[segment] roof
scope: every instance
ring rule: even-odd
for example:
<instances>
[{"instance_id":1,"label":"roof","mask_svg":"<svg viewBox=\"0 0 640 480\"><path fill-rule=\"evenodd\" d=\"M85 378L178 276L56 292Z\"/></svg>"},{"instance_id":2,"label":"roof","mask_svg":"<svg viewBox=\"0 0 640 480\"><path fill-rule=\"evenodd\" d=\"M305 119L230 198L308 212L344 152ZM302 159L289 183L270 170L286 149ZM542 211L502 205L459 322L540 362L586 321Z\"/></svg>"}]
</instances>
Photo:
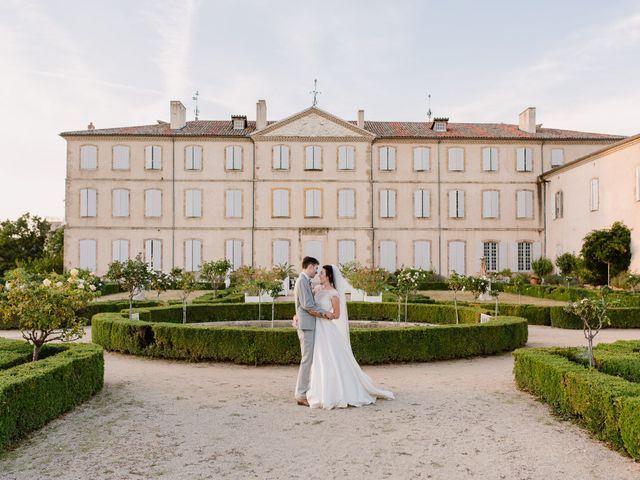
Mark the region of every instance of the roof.
<instances>
[{"instance_id":1,"label":"roof","mask_svg":"<svg viewBox=\"0 0 640 480\"><path fill-rule=\"evenodd\" d=\"M626 136L546 128L538 128L537 133L529 133L521 130L515 124L469 123L448 123L447 132L436 132L431 127L433 122L411 122L365 121L364 129L372 133L378 138L413 138L436 139L480 139L503 140L590 140L613 141L624 140ZM255 121L248 121L245 129L234 130L231 120L200 120L187 122L184 128L177 130L171 130L169 122L149 125L89 130L70 131L61 133L62 137L81 136L135 136L220 137L248 137L256 130ZM357 121L349 121L353 125L357 125ZM275 123L271 121L267 125Z\"/></svg>"},{"instance_id":2,"label":"roof","mask_svg":"<svg viewBox=\"0 0 640 480\"><path fill-rule=\"evenodd\" d=\"M580 164L588 162L595 158L603 156L609 152L623 148L627 145L637 142L640 138L640 134L636 134L602 148L584 156L578 158L572 161L552 169L540 175L540 178L544 179L564 170L572 168Z\"/></svg>"}]
</instances>

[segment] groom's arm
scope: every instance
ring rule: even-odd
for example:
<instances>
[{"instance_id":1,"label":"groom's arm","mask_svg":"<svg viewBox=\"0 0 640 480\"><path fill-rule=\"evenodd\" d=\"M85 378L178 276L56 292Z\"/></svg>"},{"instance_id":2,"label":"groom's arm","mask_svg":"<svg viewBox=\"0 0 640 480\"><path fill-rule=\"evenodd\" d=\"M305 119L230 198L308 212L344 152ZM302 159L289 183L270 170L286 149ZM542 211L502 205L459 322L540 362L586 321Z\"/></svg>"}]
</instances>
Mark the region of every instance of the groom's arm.
<instances>
[{"instance_id":1,"label":"groom's arm","mask_svg":"<svg viewBox=\"0 0 640 480\"><path fill-rule=\"evenodd\" d=\"M317 305L314 299L310 286L304 282L300 286L299 293L300 291L300 307L306 311L313 316L323 318L327 318L328 312Z\"/></svg>"}]
</instances>

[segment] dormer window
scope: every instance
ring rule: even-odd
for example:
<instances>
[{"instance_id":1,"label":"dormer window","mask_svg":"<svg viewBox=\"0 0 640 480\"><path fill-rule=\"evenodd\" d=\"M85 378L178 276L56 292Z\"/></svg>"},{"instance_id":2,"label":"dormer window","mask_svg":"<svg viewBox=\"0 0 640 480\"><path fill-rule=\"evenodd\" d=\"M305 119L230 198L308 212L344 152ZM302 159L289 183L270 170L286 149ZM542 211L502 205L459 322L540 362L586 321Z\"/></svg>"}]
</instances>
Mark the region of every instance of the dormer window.
<instances>
[{"instance_id":1,"label":"dormer window","mask_svg":"<svg viewBox=\"0 0 640 480\"><path fill-rule=\"evenodd\" d=\"M242 130L246 128L247 128L247 118L246 116L234 115L232 118L233 129L236 130Z\"/></svg>"},{"instance_id":2,"label":"dormer window","mask_svg":"<svg viewBox=\"0 0 640 480\"><path fill-rule=\"evenodd\" d=\"M437 132L446 132L447 130L447 126L449 119L450 118L435 118L433 124L432 129Z\"/></svg>"}]
</instances>

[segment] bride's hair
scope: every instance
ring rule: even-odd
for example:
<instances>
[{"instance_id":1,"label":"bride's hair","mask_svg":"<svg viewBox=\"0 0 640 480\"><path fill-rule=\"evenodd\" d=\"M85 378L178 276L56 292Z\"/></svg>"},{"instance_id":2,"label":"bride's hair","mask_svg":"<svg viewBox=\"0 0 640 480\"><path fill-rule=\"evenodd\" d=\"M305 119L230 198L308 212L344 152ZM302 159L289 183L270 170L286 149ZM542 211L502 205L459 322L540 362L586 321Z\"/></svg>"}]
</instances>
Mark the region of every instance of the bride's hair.
<instances>
[{"instance_id":1,"label":"bride's hair","mask_svg":"<svg viewBox=\"0 0 640 480\"><path fill-rule=\"evenodd\" d=\"M324 265L323 268L325 271L327 276L330 283L334 288L336 287L335 282L335 278L332 265Z\"/></svg>"}]
</instances>

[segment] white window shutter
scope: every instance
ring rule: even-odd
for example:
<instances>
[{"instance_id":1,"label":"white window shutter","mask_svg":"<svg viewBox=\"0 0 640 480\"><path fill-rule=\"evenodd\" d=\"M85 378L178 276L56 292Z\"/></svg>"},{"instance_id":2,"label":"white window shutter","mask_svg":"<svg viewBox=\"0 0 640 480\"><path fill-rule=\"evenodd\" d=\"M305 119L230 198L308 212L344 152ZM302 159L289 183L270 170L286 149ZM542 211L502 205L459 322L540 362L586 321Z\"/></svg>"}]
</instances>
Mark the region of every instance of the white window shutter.
<instances>
[{"instance_id":1,"label":"white window shutter","mask_svg":"<svg viewBox=\"0 0 640 480\"><path fill-rule=\"evenodd\" d=\"M80 263L79 267L82 269L92 271L90 272L95 272L97 268L96 263L96 255L97 251L96 244L96 240L90 239L86 239L84 240L80 240L79 244L80 256Z\"/></svg>"},{"instance_id":2,"label":"white window shutter","mask_svg":"<svg viewBox=\"0 0 640 480\"><path fill-rule=\"evenodd\" d=\"M504 241L498 242L498 261L497 270L499 271L508 268L508 242Z\"/></svg>"},{"instance_id":3,"label":"white window shutter","mask_svg":"<svg viewBox=\"0 0 640 480\"><path fill-rule=\"evenodd\" d=\"M339 190L339 217L346 218L350 218L354 217L355 199L355 194L354 190Z\"/></svg>"},{"instance_id":4,"label":"white window shutter","mask_svg":"<svg viewBox=\"0 0 640 480\"><path fill-rule=\"evenodd\" d=\"M314 164L313 157L313 148L309 146L308 145L305 149L305 168L308 169L312 169Z\"/></svg>"},{"instance_id":5,"label":"white window shutter","mask_svg":"<svg viewBox=\"0 0 640 480\"><path fill-rule=\"evenodd\" d=\"M430 247L430 242L424 240L414 241L414 268L426 270L431 270Z\"/></svg>"},{"instance_id":6,"label":"white window shutter","mask_svg":"<svg viewBox=\"0 0 640 480\"><path fill-rule=\"evenodd\" d=\"M380 146L379 151L380 170L388 170L388 164L389 148L387 147L381 147Z\"/></svg>"},{"instance_id":7,"label":"white window shutter","mask_svg":"<svg viewBox=\"0 0 640 480\"><path fill-rule=\"evenodd\" d=\"M396 151L395 147L389 147L388 160L388 169L391 170L395 170L396 168Z\"/></svg>"},{"instance_id":8,"label":"white window shutter","mask_svg":"<svg viewBox=\"0 0 640 480\"><path fill-rule=\"evenodd\" d=\"M525 191L525 197L526 217L529 218L533 218L533 192L529 191Z\"/></svg>"},{"instance_id":9,"label":"white window shutter","mask_svg":"<svg viewBox=\"0 0 640 480\"><path fill-rule=\"evenodd\" d=\"M481 259L484 255L484 242L480 241L475 242L476 246L475 247L475 252L474 261L475 273L479 273L481 269Z\"/></svg>"},{"instance_id":10,"label":"white window shutter","mask_svg":"<svg viewBox=\"0 0 640 480\"><path fill-rule=\"evenodd\" d=\"M489 191L484 191L482 195L483 199L482 203L483 217L486 218L490 218L492 217L491 213L491 192Z\"/></svg>"},{"instance_id":11,"label":"white window shutter","mask_svg":"<svg viewBox=\"0 0 640 480\"><path fill-rule=\"evenodd\" d=\"M525 191L517 191L516 195L517 211L517 218L525 218L526 216L526 208Z\"/></svg>"},{"instance_id":12,"label":"white window shutter","mask_svg":"<svg viewBox=\"0 0 640 480\"><path fill-rule=\"evenodd\" d=\"M113 169L129 169L129 146L113 146Z\"/></svg>"},{"instance_id":13,"label":"white window shutter","mask_svg":"<svg viewBox=\"0 0 640 480\"><path fill-rule=\"evenodd\" d=\"M85 145L80 148L80 169L93 170L97 168L97 147L92 145Z\"/></svg>"},{"instance_id":14,"label":"white window shutter","mask_svg":"<svg viewBox=\"0 0 640 480\"><path fill-rule=\"evenodd\" d=\"M396 217L396 191L392 190L390 190L388 199L389 217L394 218Z\"/></svg>"},{"instance_id":15,"label":"white window shutter","mask_svg":"<svg viewBox=\"0 0 640 480\"><path fill-rule=\"evenodd\" d=\"M186 240L185 243L185 271L193 271L192 264L193 266L193 241L191 240Z\"/></svg>"},{"instance_id":16,"label":"white window shutter","mask_svg":"<svg viewBox=\"0 0 640 480\"><path fill-rule=\"evenodd\" d=\"M273 263L274 265L290 264L289 251L289 241L285 240L273 240Z\"/></svg>"},{"instance_id":17,"label":"white window shutter","mask_svg":"<svg viewBox=\"0 0 640 480\"><path fill-rule=\"evenodd\" d=\"M449 217L452 218L456 218L457 214L457 201L456 197L457 195L457 191L449 191Z\"/></svg>"},{"instance_id":18,"label":"white window shutter","mask_svg":"<svg viewBox=\"0 0 640 480\"><path fill-rule=\"evenodd\" d=\"M537 260L541 258L541 242L537 241L539 242L534 242L532 243L531 252L531 260L533 261Z\"/></svg>"},{"instance_id":19,"label":"white window shutter","mask_svg":"<svg viewBox=\"0 0 640 480\"><path fill-rule=\"evenodd\" d=\"M491 148L484 148L482 152L483 152L483 170L486 171L491 171L492 169L491 154Z\"/></svg>"},{"instance_id":20,"label":"white window shutter","mask_svg":"<svg viewBox=\"0 0 640 480\"><path fill-rule=\"evenodd\" d=\"M191 148L193 148L193 152L192 156L193 160L193 169L197 170L201 170L202 168L202 147L198 146L195 146Z\"/></svg>"},{"instance_id":21,"label":"white window shutter","mask_svg":"<svg viewBox=\"0 0 640 480\"><path fill-rule=\"evenodd\" d=\"M355 240L338 240L338 261L340 265L355 261Z\"/></svg>"},{"instance_id":22,"label":"white window shutter","mask_svg":"<svg viewBox=\"0 0 640 480\"><path fill-rule=\"evenodd\" d=\"M430 149L427 147L416 147L413 151L414 155L413 162L414 171L428 171L430 167Z\"/></svg>"},{"instance_id":23,"label":"white window shutter","mask_svg":"<svg viewBox=\"0 0 640 480\"><path fill-rule=\"evenodd\" d=\"M242 241L236 239L226 240L226 257L232 264L232 270L236 270L242 266Z\"/></svg>"},{"instance_id":24,"label":"white window shutter","mask_svg":"<svg viewBox=\"0 0 640 480\"><path fill-rule=\"evenodd\" d=\"M449 274L455 272L461 275L465 275L465 246L464 242L460 241L450 241L449 244Z\"/></svg>"},{"instance_id":25,"label":"white window shutter","mask_svg":"<svg viewBox=\"0 0 640 480\"><path fill-rule=\"evenodd\" d=\"M458 212L458 216L462 219L465 215L465 196L464 191L457 191Z\"/></svg>"},{"instance_id":26,"label":"white window shutter","mask_svg":"<svg viewBox=\"0 0 640 480\"><path fill-rule=\"evenodd\" d=\"M380 193L380 217L385 218L389 217L388 210L389 212L388 201L388 190L381 190Z\"/></svg>"},{"instance_id":27,"label":"white window shutter","mask_svg":"<svg viewBox=\"0 0 640 480\"><path fill-rule=\"evenodd\" d=\"M384 240L380 242L380 267L390 272L394 272L396 269L396 242L392 240Z\"/></svg>"},{"instance_id":28,"label":"white window shutter","mask_svg":"<svg viewBox=\"0 0 640 480\"><path fill-rule=\"evenodd\" d=\"M524 171L525 169L525 148L521 147L517 149L517 163L516 167L517 171Z\"/></svg>"}]
</instances>

